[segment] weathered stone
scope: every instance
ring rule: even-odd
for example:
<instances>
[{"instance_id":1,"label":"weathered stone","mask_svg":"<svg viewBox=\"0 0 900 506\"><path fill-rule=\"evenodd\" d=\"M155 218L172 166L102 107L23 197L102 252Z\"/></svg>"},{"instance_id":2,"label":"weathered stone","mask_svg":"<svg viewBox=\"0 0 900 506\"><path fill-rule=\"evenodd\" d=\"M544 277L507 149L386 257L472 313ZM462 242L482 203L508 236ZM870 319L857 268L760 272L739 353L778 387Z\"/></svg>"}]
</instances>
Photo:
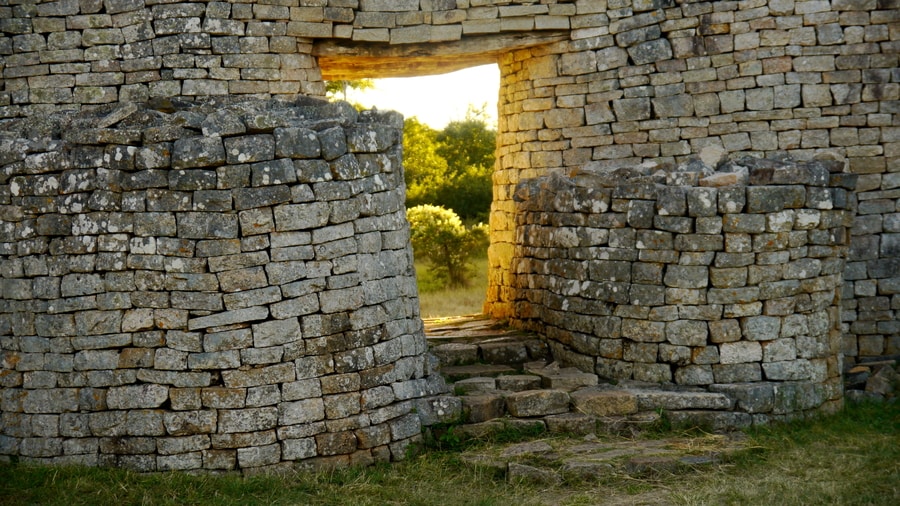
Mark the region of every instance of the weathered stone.
<instances>
[{"instance_id":1,"label":"weathered stone","mask_svg":"<svg viewBox=\"0 0 900 506\"><path fill-rule=\"evenodd\" d=\"M219 410L218 415L218 431L222 433L236 433L260 431L275 427L278 419L278 410L273 407L263 407L261 408L252 408L233 410Z\"/></svg>"},{"instance_id":2,"label":"weathered stone","mask_svg":"<svg viewBox=\"0 0 900 506\"><path fill-rule=\"evenodd\" d=\"M655 391L639 391L634 394L637 399L639 410L652 410L661 408L667 410L704 409L730 410L734 403L723 394L708 392L677 392Z\"/></svg>"},{"instance_id":3,"label":"weathered stone","mask_svg":"<svg viewBox=\"0 0 900 506\"><path fill-rule=\"evenodd\" d=\"M638 401L634 394L620 390L608 390L592 388L582 388L570 394L571 399L574 409L581 413L593 416L609 416L630 414L638 412Z\"/></svg>"},{"instance_id":4,"label":"weathered stone","mask_svg":"<svg viewBox=\"0 0 900 506\"><path fill-rule=\"evenodd\" d=\"M506 406L512 416L521 417L541 416L562 413L568 411L569 405L569 394L564 391L558 390L531 390L510 394L506 399Z\"/></svg>"},{"instance_id":5,"label":"weathered stone","mask_svg":"<svg viewBox=\"0 0 900 506\"><path fill-rule=\"evenodd\" d=\"M137 386L127 386L110 388L107 393L107 404L110 409L156 408L162 405L168 398L168 388L162 385L146 384Z\"/></svg>"}]
</instances>

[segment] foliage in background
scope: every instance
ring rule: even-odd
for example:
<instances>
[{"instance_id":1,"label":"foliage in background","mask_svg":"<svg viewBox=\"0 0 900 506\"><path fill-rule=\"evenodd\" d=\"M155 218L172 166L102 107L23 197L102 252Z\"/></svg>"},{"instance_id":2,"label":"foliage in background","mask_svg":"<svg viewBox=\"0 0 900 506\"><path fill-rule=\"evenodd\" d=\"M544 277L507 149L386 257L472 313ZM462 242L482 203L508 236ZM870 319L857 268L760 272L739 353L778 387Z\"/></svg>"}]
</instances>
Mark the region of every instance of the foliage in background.
<instances>
[{"instance_id":1,"label":"foliage in background","mask_svg":"<svg viewBox=\"0 0 900 506\"><path fill-rule=\"evenodd\" d=\"M364 90L376 87L373 79L360 79L358 80L344 80L326 81L326 96L336 99L338 94L342 94L340 100L347 101L347 91L350 89Z\"/></svg>"},{"instance_id":2,"label":"foliage in background","mask_svg":"<svg viewBox=\"0 0 900 506\"><path fill-rule=\"evenodd\" d=\"M435 130L420 122L414 117L406 120L404 127L404 162L407 191L407 207L413 207L424 204L447 207L467 221L486 221L492 198L492 184L496 131L489 127L484 109L470 108L464 120L451 122L441 131Z\"/></svg>"},{"instance_id":3,"label":"foliage in background","mask_svg":"<svg viewBox=\"0 0 900 506\"><path fill-rule=\"evenodd\" d=\"M484 249L488 240L486 226L478 225L469 228L465 227L457 214L446 208L425 204L407 209L407 216L411 230L411 241L415 255L426 260L431 264L429 271L448 286L453 287L468 285L470 274L470 261L476 254Z\"/></svg>"}]
</instances>

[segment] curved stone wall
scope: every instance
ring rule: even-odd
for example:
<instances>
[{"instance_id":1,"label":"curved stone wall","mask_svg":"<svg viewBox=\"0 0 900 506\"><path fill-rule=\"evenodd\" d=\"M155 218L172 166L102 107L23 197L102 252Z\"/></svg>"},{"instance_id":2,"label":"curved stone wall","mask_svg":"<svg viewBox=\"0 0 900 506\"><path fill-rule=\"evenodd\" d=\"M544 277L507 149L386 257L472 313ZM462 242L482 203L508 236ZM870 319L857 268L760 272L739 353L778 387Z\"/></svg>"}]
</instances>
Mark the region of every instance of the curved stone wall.
<instances>
[{"instance_id":1,"label":"curved stone wall","mask_svg":"<svg viewBox=\"0 0 900 506\"><path fill-rule=\"evenodd\" d=\"M0 131L3 173L0 177L0 422L0 454L30 461L124 466L148 472L181 469L229 470L306 463L365 463L403 457L407 446L450 400L435 397L447 388L427 360L405 213L401 147L402 118L395 113L360 113L345 104L222 101L167 114L126 104L72 117L63 115L6 123Z\"/></svg>"},{"instance_id":2,"label":"curved stone wall","mask_svg":"<svg viewBox=\"0 0 900 506\"><path fill-rule=\"evenodd\" d=\"M556 359L611 379L698 386L736 394L748 412L781 414L821 407L836 408L842 399L840 340L840 286L845 260L856 176L840 173L843 163L793 163L748 158L728 164L717 174L698 162L669 173L650 169L600 169L536 178L520 184L517 193L516 249L510 274L517 292L515 323L546 335ZM772 405L751 407L752 392L775 388L779 400Z\"/></svg>"},{"instance_id":3,"label":"curved stone wall","mask_svg":"<svg viewBox=\"0 0 900 506\"><path fill-rule=\"evenodd\" d=\"M704 153L713 165L721 159L744 156L767 157L788 155L796 159L847 159L848 171L858 175L859 216L854 225L844 302L844 351L853 361L900 354L900 271L898 213L900 202L900 45L900 6L895 0L769 0L729 2L612 0L600 2L577 2L570 40L510 51L500 58L501 79L497 163L494 179L490 286L486 311L498 318L515 317L518 294L509 270L516 246L516 207L513 197L517 184L559 169L576 169L590 163L608 167L632 167L647 161L674 166Z\"/></svg>"}]
</instances>

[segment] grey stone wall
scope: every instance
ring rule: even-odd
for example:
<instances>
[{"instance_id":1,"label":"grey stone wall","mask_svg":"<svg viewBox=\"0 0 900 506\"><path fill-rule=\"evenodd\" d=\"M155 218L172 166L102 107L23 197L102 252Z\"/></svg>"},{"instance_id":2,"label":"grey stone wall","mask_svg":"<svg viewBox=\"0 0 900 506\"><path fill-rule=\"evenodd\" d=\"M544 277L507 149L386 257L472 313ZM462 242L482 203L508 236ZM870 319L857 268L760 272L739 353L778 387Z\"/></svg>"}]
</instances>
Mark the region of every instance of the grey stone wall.
<instances>
[{"instance_id":1,"label":"grey stone wall","mask_svg":"<svg viewBox=\"0 0 900 506\"><path fill-rule=\"evenodd\" d=\"M0 131L0 371L0 458L36 462L123 466L143 471L251 469L304 464L361 464L404 457L407 445L420 437L422 422L434 424L445 386L427 358L405 215L401 146L402 118L396 113L360 113L346 104L327 104L307 99L296 103L218 100L168 114L127 104L89 112L5 123Z\"/></svg>"},{"instance_id":2,"label":"grey stone wall","mask_svg":"<svg viewBox=\"0 0 900 506\"><path fill-rule=\"evenodd\" d=\"M56 110L109 109L108 104L137 101L171 113L190 101L210 96L241 95L262 98L324 95L320 61L329 58L363 73L383 55L387 68L414 61L414 52L435 59L469 56L497 60L501 71L498 152L491 223L490 276L486 313L498 318L517 318L518 295L511 269L518 220L513 196L518 183L559 170L576 170L588 164L632 167L648 161L674 166L706 152L713 158L792 156L797 159L846 160L849 171L858 175L858 209L843 290L843 353L853 362L900 354L900 74L900 3L896 0L541 0L293 0L233 2L174 2L159 0L64 0L49 2L0 0L0 118L40 117ZM128 146L137 134L102 133L100 140ZM8 142L0 155L15 162L19 147ZM27 199L37 215L45 212L42 196ZM22 248L41 247L41 240L28 238ZM355 66L353 50L367 55Z\"/></svg>"},{"instance_id":3,"label":"grey stone wall","mask_svg":"<svg viewBox=\"0 0 900 506\"><path fill-rule=\"evenodd\" d=\"M517 189L516 249L510 273L517 294L515 323L547 335L555 359L611 379L696 386L737 394L749 407L754 390L774 388L782 399L774 404L739 409L758 414L782 414L816 408L833 409L840 405L843 387L841 377L840 290L854 202L852 191L858 177L840 172L844 163L800 163L749 158L724 164L718 172L698 161L669 172L650 168L588 169L569 175L556 174L523 182Z\"/></svg>"},{"instance_id":4,"label":"grey stone wall","mask_svg":"<svg viewBox=\"0 0 900 506\"><path fill-rule=\"evenodd\" d=\"M859 216L851 232L853 238L844 297L844 352L853 361L900 354L900 306L897 214L900 209L900 100L900 4L895 0L818 0L668 1L609 0L577 3L570 40L510 52L500 57L501 85L495 195L492 211L491 273L487 312L499 318L514 317L516 292L509 273L515 247L516 207L512 197L519 182L557 170L576 170L591 162L608 167L632 167L648 161L673 167L713 149L720 158L789 156L799 160L847 160L848 171L858 175Z\"/></svg>"}]
</instances>

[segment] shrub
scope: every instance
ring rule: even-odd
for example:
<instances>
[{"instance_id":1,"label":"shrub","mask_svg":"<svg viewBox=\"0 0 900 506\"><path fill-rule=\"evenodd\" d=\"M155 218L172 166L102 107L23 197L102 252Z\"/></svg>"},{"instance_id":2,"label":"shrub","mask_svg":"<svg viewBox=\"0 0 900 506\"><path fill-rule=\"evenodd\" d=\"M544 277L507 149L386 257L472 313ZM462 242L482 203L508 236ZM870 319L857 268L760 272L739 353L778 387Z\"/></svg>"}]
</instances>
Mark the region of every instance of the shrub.
<instances>
[{"instance_id":1,"label":"shrub","mask_svg":"<svg viewBox=\"0 0 900 506\"><path fill-rule=\"evenodd\" d=\"M442 207L424 204L407 209L407 216L411 229L411 241L415 254L427 260L430 272L449 286L467 286L470 274L470 259L483 249L487 242L487 228L482 224L467 229L455 212Z\"/></svg>"}]
</instances>

